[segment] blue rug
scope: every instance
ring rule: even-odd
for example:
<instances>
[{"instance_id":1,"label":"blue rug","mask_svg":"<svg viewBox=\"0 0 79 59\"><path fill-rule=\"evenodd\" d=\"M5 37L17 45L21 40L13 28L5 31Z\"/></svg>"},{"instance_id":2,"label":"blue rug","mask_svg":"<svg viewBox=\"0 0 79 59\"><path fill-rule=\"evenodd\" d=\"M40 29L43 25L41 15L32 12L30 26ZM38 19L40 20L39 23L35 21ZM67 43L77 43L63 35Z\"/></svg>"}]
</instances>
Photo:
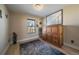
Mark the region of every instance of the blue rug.
<instances>
[{"instance_id":1,"label":"blue rug","mask_svg":"<svg viewBox=\"0 0 79 59\"><path fill-rule=\"evenodd\" d=\"M20 47L21 51L21 55L65 55L65 54L59 51L54 48L50 47L49 45L44 43L39 40L36 40L28 43L24 43L20 45L21 49Z\"/></svg>"}]
</instances>

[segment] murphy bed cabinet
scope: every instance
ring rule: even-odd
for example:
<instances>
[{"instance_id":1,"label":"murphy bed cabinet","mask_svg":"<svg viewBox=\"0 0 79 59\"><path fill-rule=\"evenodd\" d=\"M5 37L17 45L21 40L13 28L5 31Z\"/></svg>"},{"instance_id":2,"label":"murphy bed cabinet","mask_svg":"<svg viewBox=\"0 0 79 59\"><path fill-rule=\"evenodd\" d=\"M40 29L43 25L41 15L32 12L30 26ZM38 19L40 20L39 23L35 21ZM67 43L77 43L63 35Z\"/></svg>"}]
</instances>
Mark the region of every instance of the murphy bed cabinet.
<instances>
[{"instance_id":1,"label":"murphy bed cabinet","mask_svg":"<svg viewBox=\"0 0 79 59\"><path fill-rule=\"evenodd\" d=\"M42 39L52 44L53 45L57 46L58 47L62 47L63 43L63 10L60 10L56 12L49 15L44 18L43 22L42 35Z\"/></svg>"},{"instance_id":2,"label":"murphy bed cabinet","mask_svg":"<svg viewBox=\"0 0 79 59\"><path fill-rule=\"evenodd\" d=\"M44 40L58 47L62 47L63 43L63 26L61 24L58 24L54 25L50 25L45 27L47 28L43 28L43 32L42 36L43 40Z\"/></svg>"}]
</instances>

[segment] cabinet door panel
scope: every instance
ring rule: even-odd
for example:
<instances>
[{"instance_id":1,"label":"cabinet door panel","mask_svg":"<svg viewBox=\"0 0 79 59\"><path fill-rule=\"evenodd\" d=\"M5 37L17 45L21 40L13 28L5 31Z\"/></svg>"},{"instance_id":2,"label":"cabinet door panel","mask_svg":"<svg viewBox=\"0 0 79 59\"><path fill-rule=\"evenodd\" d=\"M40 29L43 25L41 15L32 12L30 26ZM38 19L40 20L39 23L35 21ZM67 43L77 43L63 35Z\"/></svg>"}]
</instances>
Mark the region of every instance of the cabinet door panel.
<instances>
[{"instance_id":1,"label":"cabinet door panel","mask_svg":"<svg viewBox=\"0 0 79 59\"><path fill-rule=\"evenodd\" d=\"M61 44L62 42L60 36L61 34L60 29L60 25L53 25L51 26L47 26L46 29L43 29L43 39L48 42L56 46L61 47L62 45ZM62 31L62 30L61 29L61 31Z\"/></svg>"},{"instance_id":2,"label":"cabinet door panel","mask_svg":"<svg viewBox=\"0 0 79 59\"><path fill-rule=\"evenodd\" d=\"M46 27L43 27L42 34L42 39L46 41L47 40L46 37Z\"/></svg>"},{"instance_id":3,"label":"cabinet door panel","mask_svg":"<svg viewBox=\"0 0 79 59\"><path fill-rule=\"evenodd\" d=\"M48 26L47 29L47 33L51 33L51 26Z\"/></svg>"},{"instance_id":4,"label":"cabinet door panel","mask_svg":"<svg viewBox=\"0 0 79 59\"><path fill-rule=\"evenodd\" d=\"M48 26L47 29L47 41L51 43L52 37L52 35L51 32L52 34L51 27L52 26Z\"/></svg>"},{"instance_id":5,"label":"cabinet door panel","mask_svg":"<svg viewBox=\"0 0 79 59\"><path fill-rule=\"evenodd\" d=\"M60 40L59 36L58 25L53 25L52 28L52 41L54 45L58 46L59 44L59 40Z\"/></svg>"}]
</instances>

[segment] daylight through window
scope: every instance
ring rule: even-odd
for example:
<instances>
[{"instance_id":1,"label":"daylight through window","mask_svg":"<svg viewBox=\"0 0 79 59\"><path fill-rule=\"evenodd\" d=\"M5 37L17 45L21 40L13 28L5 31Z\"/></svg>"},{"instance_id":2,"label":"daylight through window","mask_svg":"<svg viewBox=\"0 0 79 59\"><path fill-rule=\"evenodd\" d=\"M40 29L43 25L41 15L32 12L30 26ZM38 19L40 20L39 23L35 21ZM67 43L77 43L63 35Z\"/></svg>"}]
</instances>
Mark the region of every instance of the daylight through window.
<instances>
[{"instance_id":1,"label":"daylight through window","mask_svg":"<svg viewBox=\"0 0 79 59\"><path fill-rule=\"evenodd\" d=\"M28 19L27 22L27 33L32 33L36 32L36 25L35 20L31 19Z\"/></svg>"}]
</instances>

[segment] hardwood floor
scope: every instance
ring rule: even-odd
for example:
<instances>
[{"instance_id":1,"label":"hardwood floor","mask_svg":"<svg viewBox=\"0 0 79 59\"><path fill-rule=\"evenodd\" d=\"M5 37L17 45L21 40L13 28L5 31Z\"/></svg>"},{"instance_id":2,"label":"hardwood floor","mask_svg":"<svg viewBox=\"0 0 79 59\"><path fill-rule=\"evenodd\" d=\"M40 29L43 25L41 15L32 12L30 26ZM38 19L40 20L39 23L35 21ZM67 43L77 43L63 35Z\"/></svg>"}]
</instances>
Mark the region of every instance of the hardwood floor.
<instances>
[{"instance_id":1,"label":"hardwood floor","mask_svg":"<svg viewBox=\"0 0 79 59\"><path fill-rule=\"evenodd\" d=\"M20 44L18 43L14 45L10 45L10 48L9 46L7 53L6 51L6 55L20 55Z\"/></svg>"},{"instance_id":2,"label":"hardwood floor","mask_svg":"<svg viewBox=\"0 0 79 59\"><path fill-rule=\"evenodd\" d=\"M64 45L64 46L61 48L67 52L69 53L67 54L70 54L73 55L71 54L75 55L79 55L79 50L69 47Z\"/></svg>"}]
</instances>

